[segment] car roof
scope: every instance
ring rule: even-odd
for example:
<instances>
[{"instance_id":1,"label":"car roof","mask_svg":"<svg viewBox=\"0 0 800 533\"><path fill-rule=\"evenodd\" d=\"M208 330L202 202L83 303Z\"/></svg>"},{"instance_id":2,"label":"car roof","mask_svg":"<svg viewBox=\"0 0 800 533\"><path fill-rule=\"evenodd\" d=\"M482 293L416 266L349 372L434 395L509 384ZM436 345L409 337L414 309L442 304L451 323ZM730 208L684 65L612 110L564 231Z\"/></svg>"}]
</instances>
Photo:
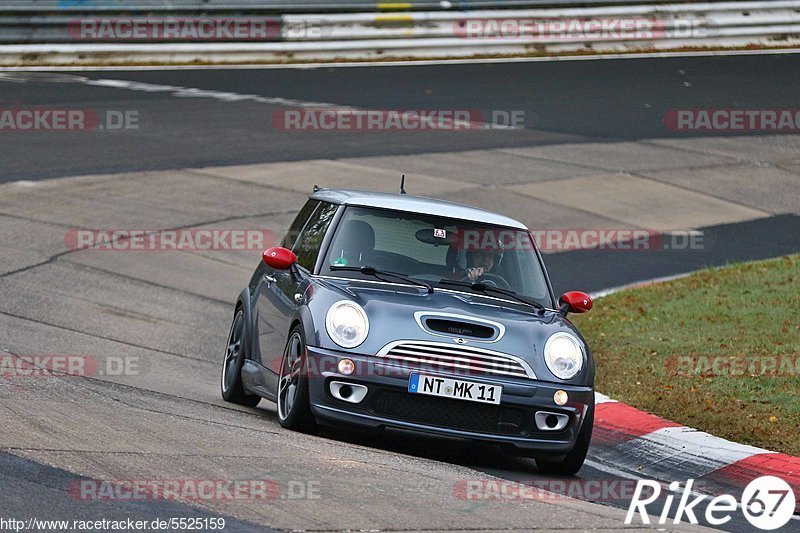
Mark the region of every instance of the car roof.
<instances>
[{"instance_id":1,"label":"car roof","mask_svg":"<svg viewBox=\"0 0 800 533\"><path fill-rule=\"evenodd\" d=\"M474 207L442 200L406 194L378 192L374 191L339 189L320 189L311 194L310 198L332 203L386 209L432 215L521 229L527 229L525 225L515 219Z\"/></svg>"}]
</instances>

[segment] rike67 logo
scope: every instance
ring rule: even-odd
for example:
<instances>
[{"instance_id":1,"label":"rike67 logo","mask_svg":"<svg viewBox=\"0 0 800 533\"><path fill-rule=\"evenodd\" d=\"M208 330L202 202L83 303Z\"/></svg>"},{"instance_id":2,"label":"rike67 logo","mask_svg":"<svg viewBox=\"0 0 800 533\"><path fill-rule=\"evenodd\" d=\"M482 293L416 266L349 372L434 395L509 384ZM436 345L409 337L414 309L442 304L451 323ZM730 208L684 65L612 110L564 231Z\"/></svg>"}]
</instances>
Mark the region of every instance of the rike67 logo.
<instances>
[{"instance_id":1,"label":"rike67 logo","mask_svg":"<svg viewBox=\"0 0 800 533\"><path fill-rule=\"evenodd\" d=\"M706 502L704 516L706 524L719 527L732 519L732 514L740 510L751 525L762 530L775 530L787 524L794 513L796 501L794 493L790 485L782 479L774 476L762 476L751 481L744 490L740 501L728 494L717 496ZM692 488L694 480L689 479L683 489L677 481L669 484L668 489L671 493L666 496L661 514L656 520L657 525L665 525L672 510L673 501L678 500L672 523L679 524L684 519L694 525L699 525L698 516L702 513L698 506L711 496L693 493ZM663 490L658 482L650 480L639 480L625 518L625 524L631 524L637 512L643 524L651 524L647 506L657 501Z\"/></svg>"}]
</instances>

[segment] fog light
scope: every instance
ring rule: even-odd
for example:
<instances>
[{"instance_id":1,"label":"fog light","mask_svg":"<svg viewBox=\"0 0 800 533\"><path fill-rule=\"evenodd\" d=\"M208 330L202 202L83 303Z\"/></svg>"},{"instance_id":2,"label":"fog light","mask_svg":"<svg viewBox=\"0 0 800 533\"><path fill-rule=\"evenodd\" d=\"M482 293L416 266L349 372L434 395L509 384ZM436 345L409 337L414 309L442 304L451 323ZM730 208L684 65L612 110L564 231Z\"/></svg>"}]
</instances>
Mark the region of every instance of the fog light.
<instances>
[{"instance_id":1,"label":"fog light","mask_svg":"<svg viewBox=\"0 0 800 533\"><path fill-rule=\"evenodd\" d=\"M568 395L566 391L562 390L557 390L554 394L553 398L555 403L560 406L565 405L568 401Z\"/></svg>"},{"instance_id":2,"label":"fog light","mask_svg":"<svg viewBox=\"0 0 800 533\"><path fill-rule=\"evenodd\" d=\"M340 360L337 365L339 373L346 375L349 375L353 373L355 369L355 363L350 359L346 358Z\"/></svg>"}]
</instances>

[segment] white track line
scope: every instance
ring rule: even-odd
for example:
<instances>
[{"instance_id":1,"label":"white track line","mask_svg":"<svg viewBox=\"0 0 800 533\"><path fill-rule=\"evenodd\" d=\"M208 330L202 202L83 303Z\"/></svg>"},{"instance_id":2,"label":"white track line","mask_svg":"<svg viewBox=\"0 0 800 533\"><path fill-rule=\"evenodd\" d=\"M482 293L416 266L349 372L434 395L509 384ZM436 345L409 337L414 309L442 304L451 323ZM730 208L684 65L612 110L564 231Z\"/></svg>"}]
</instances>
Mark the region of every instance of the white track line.
<instances>
[{"instance_id":1,"label":"white track line","mask_svg":"<svg viewBox=\"0 0 800 533\"><path fill-rule=\"evenodd\" d=\"M598 299L620 291L639 287L643 287L651 285L675 280L685 278L697 272L698 271L683 273L640 281L633 283L592 292L590 295L593 299Z\"/></svg>"},{"instance_id":2,"label":"white track line","mask_svg":"<svg viewBox=\"0 0 800 533\"><path fill-rule=\"evenodd\" d=\"M618 401L611 398L601 393L597 392L595 392L595 403L597 404L608 403L618 403Z\"/></svg>"},{"instance_id":3,"label":"white track line","mask_svg":"<svg viewBox=\"0 0 800 533\"><path fill-rule=\"evenodd\" d=\"M160 84L155 84L128 80L106 79L91 79L83 76L68 74L58 75L54 73L53 78L29 76L23 72L16 75L10 71L4 73L0 69L0 82L23 83L80 83L86 85L151 93L168 93L171 97L186 98L209 98L227 102L236 102L247 101L293 108L316 109L326 109L338 111L366 112L370 109L326 102L318 102L257 95ZM515 130L524 128L520 126L493 123L489 121L469 121L455 120L451 123L455 129L467 129L471 128L499 130Z\"/></svg>"}]
</instances>

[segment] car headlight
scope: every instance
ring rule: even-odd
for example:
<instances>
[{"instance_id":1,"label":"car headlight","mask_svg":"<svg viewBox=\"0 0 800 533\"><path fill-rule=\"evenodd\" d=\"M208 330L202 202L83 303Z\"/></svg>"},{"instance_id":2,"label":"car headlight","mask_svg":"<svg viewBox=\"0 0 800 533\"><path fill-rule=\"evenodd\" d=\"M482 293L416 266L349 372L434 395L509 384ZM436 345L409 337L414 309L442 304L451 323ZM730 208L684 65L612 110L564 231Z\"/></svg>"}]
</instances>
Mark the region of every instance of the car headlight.
<instances>
[{"instance_id":1,"label":"car headlight","mask_svg":"<svg viewBox=\"0 0 800 533\"><path fill-rule=\"evenodd\" d=\"M568 333L561 332L553 334L546 342L544 349L544 356L546 364L552 373L557 377L564 380L568 380L574 377L579 373L583 366L585 357L581 342L574 336Z\"/></svg>"},{"instance_id":2,"label":"car headlight","mask_svg":"<svg viewBox=\"0 0 800 533\"><path fill-rule=\"evenodd\" d=\"M353 348L363 343L367 336L369 328L369 322L366 314L362 307L352 301L346 300L342 300L332 305L328 311L326 318L326 325L328 334L333 341L338 345L344 348Z\"/></svg>"}]
</instances>

